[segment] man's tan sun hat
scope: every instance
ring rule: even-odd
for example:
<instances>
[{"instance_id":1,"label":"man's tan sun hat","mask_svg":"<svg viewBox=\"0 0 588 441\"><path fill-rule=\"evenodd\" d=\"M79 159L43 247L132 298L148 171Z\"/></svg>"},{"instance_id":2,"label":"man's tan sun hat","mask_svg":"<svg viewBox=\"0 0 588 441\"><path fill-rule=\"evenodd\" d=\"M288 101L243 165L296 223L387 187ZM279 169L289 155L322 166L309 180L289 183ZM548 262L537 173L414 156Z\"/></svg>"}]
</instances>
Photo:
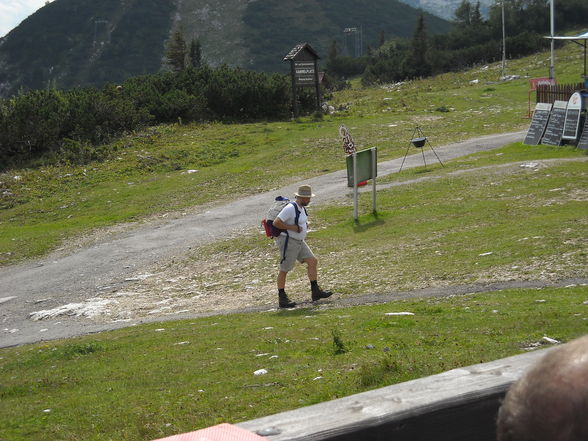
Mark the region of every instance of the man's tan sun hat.
<instances>
[{"instance_id":1,"label":"man's tan sun hat","mask_svg":"<svg viewBox=\"0 0 588 441\"><path fill-rule=\"evenodd\" d=\"M312 197L316 196L312 193L311 186L307 185L303 185L298 188L298 192L294 194L297 197Z\"/></svg>"}]
</instances>

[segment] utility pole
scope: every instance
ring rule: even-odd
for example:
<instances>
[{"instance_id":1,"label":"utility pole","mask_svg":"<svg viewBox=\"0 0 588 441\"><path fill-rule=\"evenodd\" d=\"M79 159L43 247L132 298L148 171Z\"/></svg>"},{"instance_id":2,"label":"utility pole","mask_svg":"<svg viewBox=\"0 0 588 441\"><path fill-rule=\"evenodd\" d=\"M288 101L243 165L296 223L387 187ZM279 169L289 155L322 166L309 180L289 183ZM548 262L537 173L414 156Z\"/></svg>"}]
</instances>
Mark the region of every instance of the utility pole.
<instances>
[{"instance_id":1,"label":"utility pole","mask_svg":"<svg viewBox=\"0 0 588 441\"><path fill-rule=\"evenodd\" d=\"M555 0L550 0L550 23L551 23L550 27L551 33L550 31L551 41L551 59L550 64L549 75L550 79L555 79L555 56L554 51L555 21L554 4Z\"/></svg>"},{"instance_id":2,"label":"utility pole","mask_svg":"<svg viewBox=\"0 0 588 441\"><path fill-rule=\"evenodd\" d=\"M502 41L503 45L502 50L502 77L506 77L506 44L505 40L506 36L505 29L505 8L504 6L505 0L502 0L501 5L502 3Z\"/></svg>"}]
</instances>

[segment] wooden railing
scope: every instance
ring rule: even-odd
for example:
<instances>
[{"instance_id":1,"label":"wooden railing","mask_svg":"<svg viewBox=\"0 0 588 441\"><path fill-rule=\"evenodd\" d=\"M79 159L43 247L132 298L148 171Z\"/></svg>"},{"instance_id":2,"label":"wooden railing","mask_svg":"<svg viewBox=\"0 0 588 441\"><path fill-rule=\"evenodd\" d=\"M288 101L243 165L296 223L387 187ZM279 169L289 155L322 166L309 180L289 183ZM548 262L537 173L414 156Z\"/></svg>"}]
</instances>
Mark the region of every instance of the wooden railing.
<instances>
[{"instance_id":1,"label":"wooden railing","mask_svg":"<svg viewBox=\"0 0 588 441\"><path fill-rule=\"evenodd\" d=\"M495 420L500 401L512 383L518 379L525 370L546 353L545 349L483 364L456 369L436 375L342 398L237 424L237 426L265 437L271 441L370 441L375 440L414 441L432 440L439 441L495 441Z\"/></svg>"},{"instance_id":2,"label":"wooden railing","mask_svg":"<svg viewBox=\"0 0 588 441\"><path fill-rule=\"evenodd\" d=\"M553 103L557 100L564 101L568 101L574 92L585 89L584 83L577 83L575 84L542 85L542 84L537 85L536 94L536 103Z\"/></svg>"}]
</instances>

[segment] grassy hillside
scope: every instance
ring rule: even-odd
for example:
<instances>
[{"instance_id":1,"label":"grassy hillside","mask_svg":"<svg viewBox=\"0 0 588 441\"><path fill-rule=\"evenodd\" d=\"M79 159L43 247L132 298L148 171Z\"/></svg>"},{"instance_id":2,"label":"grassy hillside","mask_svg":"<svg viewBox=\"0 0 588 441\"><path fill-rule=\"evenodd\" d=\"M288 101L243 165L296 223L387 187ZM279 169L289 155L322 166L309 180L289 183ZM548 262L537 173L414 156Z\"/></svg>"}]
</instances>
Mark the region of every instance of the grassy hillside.
<instances>
[{"instance_id":1,"label":"grassy hillside","mask_svg":"<svg viewBox=\"0 0 588 441\"><path fill-rule=\"evenodd\" d=\"M523 129L528 126L528 83L526 78L497 84L501 66L493 65L460 74L450 74L396 86L352 89L336 94L330 102L340 111L319 121L304 119L294 121L237 125L213 124L181 126L173 125L155 127L146 132L129 135L114 145L115 155L108 161L81 166L48 167L10 171L0 175L1 203L0 265L45 253L92 229L140 220L149 217L273 188L308 177L344 168L344 156L338 133L340 124L348 125L359 148L378 146L381 160L399 157L405 154L407 141L418 123L436 146L480 135ZM575 82L581 69L578 59L580 48L570 44L559 53L556 69L560 82ZM548 54L541 54L508 64L509 73L544 77L548 67ZM288 158L291 165L286 170L274 160L276 152ZM198 173L185 173L196 168Z\"/></svg>"},{"instance_id":2,"label":"grassy hillside","mask_svg":"<svg viewBox=\"0 0 588 441\"><path fill-rule=\"evenodd\" d=\"M239 314L142 325L111 332L0 350L0 439L106 440L115 439L146 441L223 422L238 422L456 368L521 353L542 346L544 335L564 342L588 332L588 290L584 284L538 289L518 289L345 308L320 306L255 314ZM267 189L343 167L343 152L336 129L346 123L360 147L379 146L380 160L401 157L415 124L420 124L434 145L527 126L527 79L498 83L499 65L391 87L349 90L331 100L341 113L318 121L302 120L269 124L165 126L127 137L118 144L118 155L109 161L88 166L15 170L0 176L2 198L12 197L14 206L0 211L0 247L4 264L42 253L94 227L170 214ZM343 299L423 288L517 280L550 281L586 276L588 245L586 238L586 155L572 147L524 146L517 142L503 148L413 170L381 179L378 216L363 214L357 224L351 220L351 200L320 207L312 206L311 244L321 260L321 281ZM103 294L114 302L107 315L93 318L98 321L135 318L156 305L169 307L170 313L181 310L204 312L218 302L221 307L275 303L275 251L261 232L251 230L240 237L211 244L153 269L153 277L125 287L131 295ZM559 53L557 71L562 82L578 79L578 50L571 45ZM509 72L542 77L548 64L546 53L509 64ZM308 286L302 266L291 274L288 290L296 300L308 300ZM368 213L369 195L361 198L361 213ZM291 168L274 160L277 154L287 157ZM415 316L393 317L386 313L409 311ZM264 375L253 375L259 368L269 371Z\"/></svg>"},{"instance_id":3,"label":"grassy hillside","mask_svg":"<svg viewBox=\"0 0 588 441\"><path fill-rule=\"evenodd\" d=\"M418 300L390 301L384 304L349 308L305 307L296 310L222 316L142 325L107 333L0 350L0 438L19 440L42 438L76 440L149 440L225 422L238 422L452 369L521 353L544 345L544 335L564 342L588 332L587 286L570 285L564 288L522 289ZM310 241L321 259L321 278L341 298L423 287L516 280L556 279L585 275L588 247L585 238L586 158L572 148L530 147L519 144L446 163L446 170L439 167L408 171L400 179L426 177L422 182L379 191L380 215L363 215L357 225L350 220L350 206L311 207L313 226ZM257 231L244 236L200 248L184 261L176 259L141 286L126 286L126 295L102 295L117 302L100 320L135 319L140 309L165 305L171 314L180 309L204 311L217 301L225 308L238 304L275 303L274 278L275 252ZM297 301L308 299L308 288L300 266L292 273L289 291ZM387 312L413 312L411 317L391 317ZM535 169L519 166L533 161L542 164ZM362 199L362 212L367 212L368 197ZM266 375L253 375L259 369L268 370Z\"/></svg>"}]
</instances>

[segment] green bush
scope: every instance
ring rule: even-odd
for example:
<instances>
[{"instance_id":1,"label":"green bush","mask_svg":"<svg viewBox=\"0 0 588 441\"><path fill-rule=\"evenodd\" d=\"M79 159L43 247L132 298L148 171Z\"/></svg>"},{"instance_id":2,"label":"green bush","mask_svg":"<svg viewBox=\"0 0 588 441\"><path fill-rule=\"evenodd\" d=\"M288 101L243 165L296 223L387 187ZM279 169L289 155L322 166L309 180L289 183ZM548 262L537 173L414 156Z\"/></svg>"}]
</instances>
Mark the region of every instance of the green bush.
<instances>
[{"instance_id":1,"label":"green bush","mask_svg":"<svg viewBox=\"0 0 588 441\"><path fill-rule=\"evenodd\" d=\"M237 121L284 118L289 117L291 110L291 92L290 77L278 74L271 75L222 66L216 70L206 66L201 68L190 68L178 73L162 73L131 78L119 86L107 85L101 90L89 88L65 91L51 90L37 90L21 94L9 100L0 100L0 170L16 163L30 161L42 156L51 162L86 163L106 157L106 152L98 147L107 143L124 133L135 130L146 125L181 121L222 120ZM316 109L314 95L310 90L303 90L300 94L300 105L302 112L309 113Z\"/></svg>"},{"instance_id":2,"label":"green bush","mask_svg":"<svg viewBox=\"0 0 588 441\"><path fill-rule=\"evenodd\" d=\"M64 130L64 122L68 119L69 107L66 98L62 92L56 91L33 91L11 99L1 105L2 113L2 125L0 133L0 149L3 157L18 156L34 156L46 150L57 145L57 141L62 138Z\"/></svg>"}]
</instances>

